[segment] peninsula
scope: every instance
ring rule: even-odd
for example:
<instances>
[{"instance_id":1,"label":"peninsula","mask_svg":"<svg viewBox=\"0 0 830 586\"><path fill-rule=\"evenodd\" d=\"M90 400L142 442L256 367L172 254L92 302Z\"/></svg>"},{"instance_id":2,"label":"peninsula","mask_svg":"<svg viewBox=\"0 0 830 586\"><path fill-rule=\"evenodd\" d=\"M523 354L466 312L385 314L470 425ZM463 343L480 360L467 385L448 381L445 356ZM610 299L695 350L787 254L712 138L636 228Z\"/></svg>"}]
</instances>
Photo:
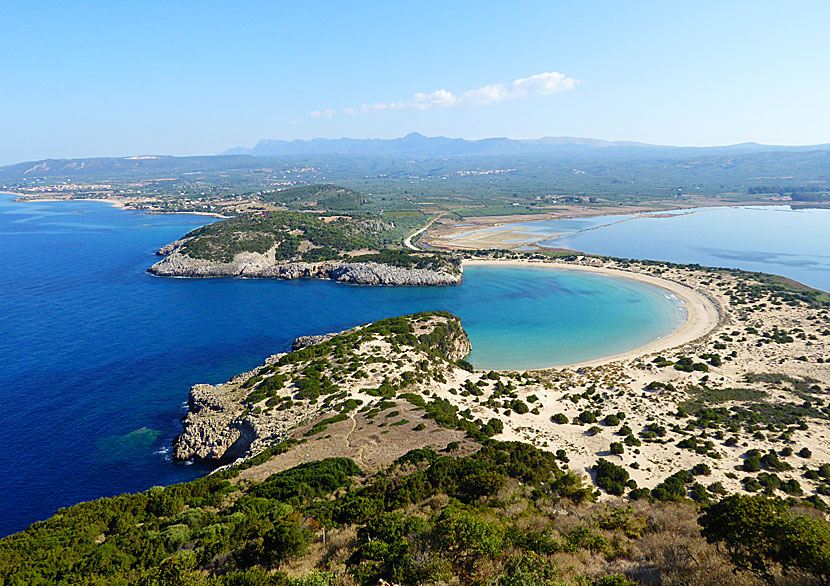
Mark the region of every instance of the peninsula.
<instances>
[{"instance_id":1,"label":"peninsula","mask_svg":"<svg viewBox=\"0 0 830 586\"><path fill-rule=\"evenodd\" d=\"M271 211L244 214L199 228L159 250L157 254L166 257L149 268L149 272L157 276L198 278L213 277L276 278L285 279L308 278L322 278L357 284L378 285L453 285L462 280L460 259L448 253L407 251L395 245L395 224L374 216L355 216L286 211Z\"/></svg>"}]
</instances>

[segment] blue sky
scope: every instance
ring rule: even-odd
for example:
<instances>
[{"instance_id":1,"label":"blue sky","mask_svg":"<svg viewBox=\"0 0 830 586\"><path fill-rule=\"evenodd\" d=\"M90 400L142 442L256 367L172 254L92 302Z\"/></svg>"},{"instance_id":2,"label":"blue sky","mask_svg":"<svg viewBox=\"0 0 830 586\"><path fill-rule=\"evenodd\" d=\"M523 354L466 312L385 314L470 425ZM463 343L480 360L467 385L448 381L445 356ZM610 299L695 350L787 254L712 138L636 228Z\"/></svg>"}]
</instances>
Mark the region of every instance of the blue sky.
<instances>
[{"instance_id":1,"label":"blue sky","mask_svg":"<svg viewBox=\"0 0 830 586\"><path fill-rule=\"evenodd\" d=\"M830 2L657 2L621 1L569 2L104 2L4 2L0 4L2 46L0 60L0 164L41 158L140 154L212 154L233 146L251 146L261 138L396 137L410 132L468 138L570 136L684 145L726 144L747 141L784 144L830 143Z\"/></svg>"}]
</instances>

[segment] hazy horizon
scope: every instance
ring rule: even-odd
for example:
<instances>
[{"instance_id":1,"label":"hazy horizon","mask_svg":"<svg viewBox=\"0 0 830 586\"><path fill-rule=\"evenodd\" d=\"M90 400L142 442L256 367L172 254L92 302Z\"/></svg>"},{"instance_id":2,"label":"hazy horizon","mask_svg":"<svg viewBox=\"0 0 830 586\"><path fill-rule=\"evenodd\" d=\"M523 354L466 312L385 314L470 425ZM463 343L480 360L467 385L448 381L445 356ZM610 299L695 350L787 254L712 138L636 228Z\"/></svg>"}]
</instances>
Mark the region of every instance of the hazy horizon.
<instances>
[{"instance_id":1,"label":"hazy horizon","mask_svg":"<svg viewBox=\"0 0 830 586\"><path fill-rule=\"evenodd\" d=\"M830 5L812 0L781 5L743 1L728 3L700 2L693 9L649 1L582 6L532 2L506 8L500 4L424 2L416 6L312 3L300 6L258 2L233 7L187 2L133 6L96 2L77 6L10 1L0 7L7 48L0 57L5 83L0 96L1 162L5 164L40 159L149 154L210 155L238 146L251 147L261 139L396 138L415 130L425 135L467 138L569 136L681 146L731 145L747 142L780 145L810 145L830 142L829 78L815 73L830 70L830 39L822 29L830 17Z\"/></svg>"},{"instance_id":2,"label":"hazy horizon","mask_svg":"<svg viewBox=\"0 0 830 586\"><path fill-rule=\"evenodd\" d=\"M487 136L471 138L454 136L438 135L425 135L416 131L412 131L403 135L388 137L367 137L363 139L347 136L325 137L314 137L307 139L276 139L264 137L249 145L235 145L216 152L174 154L162 152L134 152L114 154L79 156L44 157L39 159L32 159L9 161L0 161L0 167L48 159L65 160L88 158L123 158L147 156L166 157L166 156L179 157L219 156L235 154L228 152L239 149L252 150L261 143L270 141L301 142L308 142L318 140L391 140L404 138L410 134L420 134L426 138L444 138L452 140L460 139L470 141L501 139L505 138L518 141L529 141L549 139L556 140L592 141L611 144L626 144L647 147L670 148L698 148L702 149L723 148L745 145L757 145L761 147L780 147L784 148L797 147L807 148L814 147L827 147L830 142L810 144L768 144L750 140L738 143L722 144L689 145L677 144L654 144L637 141L623 140L612 141L595 137L571 136L542 136L517 138L501 136Z\"/></svg>"}]
</instances>

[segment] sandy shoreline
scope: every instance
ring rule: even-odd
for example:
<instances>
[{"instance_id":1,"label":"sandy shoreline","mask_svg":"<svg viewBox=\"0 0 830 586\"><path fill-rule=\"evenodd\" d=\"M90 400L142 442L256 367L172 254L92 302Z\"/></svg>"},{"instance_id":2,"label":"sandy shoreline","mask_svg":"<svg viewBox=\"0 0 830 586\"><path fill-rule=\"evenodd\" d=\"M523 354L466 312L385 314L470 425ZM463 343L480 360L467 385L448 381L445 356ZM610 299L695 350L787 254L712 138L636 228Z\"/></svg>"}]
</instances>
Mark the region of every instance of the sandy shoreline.
<instances>
[{"instance_id":1,"label":"sandy shoreline","mask_svg":"<svg viewBox=\"0 0 830 586\"><path fill-rule=\"evenodd\" d=\"M778 453L793 468L778 473L784 481L795 480L809 496L817 488L803 476L807 461L794 452L807 447L814 462L830 462L828 417L820 411L803 416L804 423L785 438L766 429L757 434L750 424L741 424L736 445L706 431L678 427L678 408L697 400L707 407L747 410L775 422L788 408L797 409L805 399L800 384L828 385L830 316L825 308L806 302L781 303L767 288L765 293L750 292L745 286L765 288L750 275L713 269L647 264L581 257L573 261L471 259L466 265L521 266L584 271L635 280L671 292L686 303L687 321L670 335L630 351L584 363L541 369L528 373L544 381L519 394L538 408L521 418L502 410L503 404L483 405L473 397L460 397L451 391L463 388L465 375L460 373L439 394L483 420L504 414L505 430L497 439L529 442L549 450L565 449L571 471L588 476L600 456L624 467L640 487L652 488L671 474L704 462L712 471L697 480L706 485L717 483L729 491L746 491L741 478L747 474L742 467L747 449ZM605 414L618 413L635 436L632 444L626 443L623 454L611 453L610 443L624 441L619 427L602 423ZM596 425L580 424L579 417L585 410L598 412ZM771 342L769 332L777 329L794 335L780 343ZM683 357L705 368L689 370L672 367ZM648 425L662 425L664 436L649 438L644 434ZM657 365L651 358L659 353L667 358L667 366ZM711 392L735 395L726 399L708 398ZM682 447L681 441L698 442L697 447ZM748 392L757 393L758 399L741 395ZM792 446L790 455L782 451L785 445ZM709 446L696 452L702 442Z\"/></svg>"},{"instance_id":2,"label":"sandy shoreline","mask_svg":"<svg viewBox=\"0 0 830 586\"><path fill-rule=\"evenodd\" d=\"M814 495L820 482L806 478L803 471L830 460L830 412L802 413L799 424L781 424L805 402L806 383L815 384L821 394L830 380L830 312L823 306L790 300L786 303L750 274L698 267L583 257L568 260L470 259L465 264L583 271L632 280L654 286L681 299L686 304L686 322L665 337L630 351L581 364L531 370L505 369L492 374L486 370L469 371L449 363L441 378L425 378L415 383L415 393L437 396L482 421L498 418L505 427L496 440L526 442L551 452L565 451L565 467L582 478L589 487L598 457L623 467L640 488L651 488L678 471L706 464L706 470L694 478L715 496L722 491L746 492L743 477L754 479L743 467L748 449L776 453L792 467L775 472L783 482L796 482L805 495ZM697 423L698 406L752 414L762 420L728 418L723 422ZM354 394L380 383L389 370L376 371L351 382ZM392 347L375 345L369 356L377 350L391 366L401 353ZM790 341L773 342L768 335L772 329L794 334ZM681 359L693 360L696 368L675 368ZM667 361L657 364L646 355L661 353ZM616 443L623 446L622 454L610 447ZM585 412L594 415L594 421L583 420ZM810 461L798 452L807 447ZM514 401L524 402L525 409L518 410ZM602 493L602 502L617 498ZM689 410L690 418L681 415L680 409ZM616 424L608 421L611 414L617 417ZM480 392L468 392L472 385Z\"/></svg>"},{"instance_id":3,"label":"sandy shoreline","mask_svg":"<svg viewBox=\"0 0 830 586\"><path fill-rule=\"evenodd\" d=\"M145 209L135 209L127 206L127 202L119 199L109 198L34 198L26 194L11 192L2 192L7 194L16 196L15 202L27 203L46 202L59 202L63 203L84 202L100 202L108 204L125 211L130 211L139 212L147 214L185 214L205 216L220 219L228 219L229 217L218 213L210 212L188 211L169 211Z\"/></svg>"},{"instance_id":4,"label":"sandy shoreline","mask_svg":"<svg viewBox=\"0 0 830 586\"><path fill-rule=\"evenodd\" d=\"M575 233L593 230L643 217L664 217L694 213L705 208L788 205L790 201L750 200L740 203L706 199L686 202L682 206L674 205L665 206L653 205L628 206L621 208L591 208L576 206L561 211L531 215L501 216L487 216L471 218L468 224L454 224L437 223L421 237L421 242L438 249L450 250L507 249L513 250L522 247L531 247L544 250L558 248L552 241L573 233L566 231L559 234L541 234L533 232L534 224L554 221L590 218L604 216L609 217L609 223L579 230ZM547 241L551 244L541 245Z\"/></svg>"},{"instance_id":5,"label":"sandy shoreline","mask_svg":"<svg viewBox=\"0 0 830 586\"><path fill-rule=\"evenodd\" d=\"M23 203L34 203L43 202L47 203L60 202L64 203L81 202L101 202L106 203L120 209L126 209L123 201L109 198L74 198L46 197L42 198L38 197L33 197L28 194L13 192L2 192L17 197L12 201Z\"/></svg>"},{"instance_id":6,"label":"sandy shoreline","mask_svg":"<svg viewBox=\"0 0 830 586\"><path fill-rule=\"evenodd\" d=\"M683 345L705 336L719 324L721 317L721 312L715 303L695 289L673 281L639 273L602 267L597 267L542 261L506 260L483 260L473 259L464 261L464 266L518 266L589 272L604 275L624 278L663 289L678 297L684 304L687 316L685 322L670 334L645 345L626 352L578 363L557 366L554 368L569 368L587 366L596 366L618 361L630 360Z\"/></svg>"}]
</instances>

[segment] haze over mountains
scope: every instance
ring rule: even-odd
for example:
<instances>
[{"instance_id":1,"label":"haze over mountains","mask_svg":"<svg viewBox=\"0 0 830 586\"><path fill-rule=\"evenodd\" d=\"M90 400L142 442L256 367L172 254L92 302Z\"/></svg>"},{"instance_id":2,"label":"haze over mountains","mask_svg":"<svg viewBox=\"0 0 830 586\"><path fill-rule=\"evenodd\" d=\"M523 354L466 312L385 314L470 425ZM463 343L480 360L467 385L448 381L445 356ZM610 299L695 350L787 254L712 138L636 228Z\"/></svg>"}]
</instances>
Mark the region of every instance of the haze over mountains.
<instances>
[{"instance_id":1,"label":"haze over mountains","mask_svg":"<svg viewBox=\"0 0 830 586\"><path fill-rule=\"evenodd\" d=\"M427 157L444 156L543 154L567 156L614 157L632 158L637 157L688 157L712 154L731 154L780 151L830 150L830 144L795 146L767 145L752 142L723 146L701 147L682 147L650 144L627 141L607 141L589 138L571 137L544 137L537 139L488 138L476 140L441 137L427 137L415 131L403 137L392 139L354 139L350 138L298 140L261 140L253 148L235 147L220 154L227 155L279 156L333 154L365 154L369 155Z\"/></svg>"},{"instance_id":2,"label":"haze over mountains","mask_svg":"<svg viewBox=\"0 0 830 586\"><path fill-rule=\"evenodd\" d=\"M0 187L34 182L138 180L176 177L182 180L206 180L210 174L229 173L233 182L251 183L250 173L281 173L286 168L310 165L319 176L305 177L306 181L361 181L367 177L392 178L435 177L478 169L512 168L528 180L537 181L543 175L555 176L559 182L579 171L583 191L596 189L596 179L643 187L647 184L708 186L713 190L745 185L830 183L830 143L799 146L765 145L753 143L705 147L679 147L623 141L613 142L587 138L559 137L520 140L497 138L475 140L441 137L427 137L417 133L394 139L364 139L262 140L252 149L234 148L217 155L179 157L150 154L125 157L101 157L29 161L0 167ZM228 183L227 178L216 176L209 180L218 184Z\"/></svg>"}]
</instances>

